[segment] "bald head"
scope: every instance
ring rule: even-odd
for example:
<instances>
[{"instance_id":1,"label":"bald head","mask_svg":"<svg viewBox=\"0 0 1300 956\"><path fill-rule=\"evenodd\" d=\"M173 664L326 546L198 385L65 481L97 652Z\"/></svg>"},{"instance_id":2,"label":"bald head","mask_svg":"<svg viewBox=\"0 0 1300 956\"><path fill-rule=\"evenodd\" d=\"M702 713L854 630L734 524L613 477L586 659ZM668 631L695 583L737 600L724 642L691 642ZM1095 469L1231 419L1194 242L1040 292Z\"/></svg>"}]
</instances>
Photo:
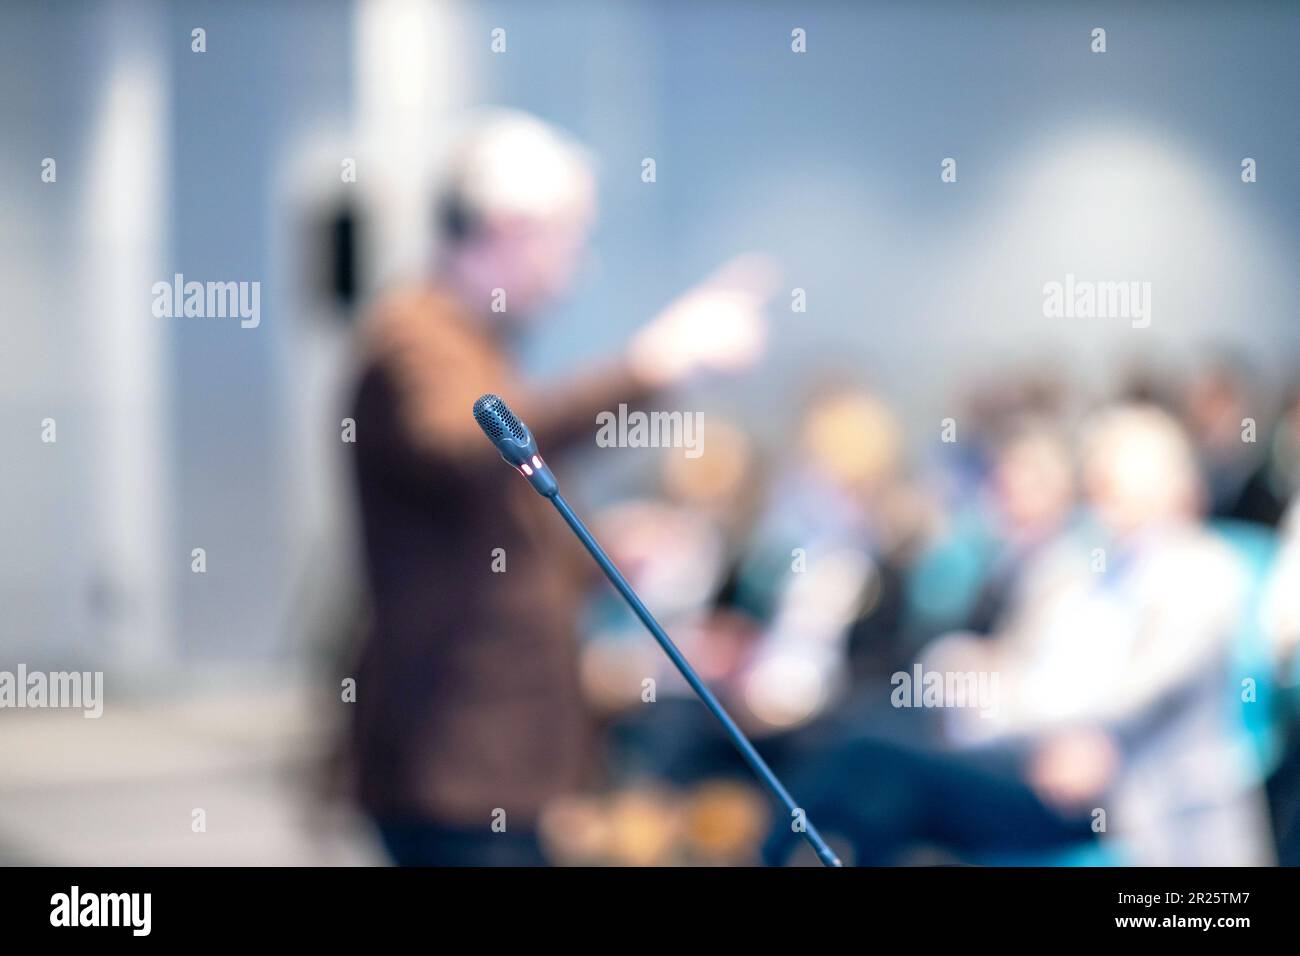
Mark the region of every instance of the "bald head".
<instances>
[{"instance_id":1,"label":"bald head","mask_svg":"<svg viewBox=\"0 0 1300 956\"><path fill-rule=\"evenodd\" d=\"M1123 536L1147 527L1187 520L1194 516L1201 500L1202 488L1193 450L1180 424L1168 414L1154 406L1130 405L1101 411L1086 431L1083 447L1083 477L1086 494L1098 517L1114 532Z\"/></svg>"},{"instance_id":2,"label":"bald head","mask_svg":"<svg viewBox=\"0 0 1300 956\"><path fill-rule=\"evenodd\" d=\"M473 125L454 147L444 174L439 213L442 236L442 272L483 311L504 292L504 312L498 306L493 314L507 321L526 320L540 307L569 289L588 239L595 211L595 179L587 152L563 134L534 117L514 112L495 112Z\"/></svg>"},{"instance_id":3,"label":"bald head","mask_svg":"<svg viewBox=\"0 0 1300 956\"><path fill-rule=\"evenodd\" d=\"M442 197L445 231L452 241L470 237L480 230L511 223L545 223L576 217L590 217L594 203L594 178L589 154L578 144L557 129L528 114L512 111L493 111L468 128L453 148L445 170Z\"/></svg>"}]
</instances>

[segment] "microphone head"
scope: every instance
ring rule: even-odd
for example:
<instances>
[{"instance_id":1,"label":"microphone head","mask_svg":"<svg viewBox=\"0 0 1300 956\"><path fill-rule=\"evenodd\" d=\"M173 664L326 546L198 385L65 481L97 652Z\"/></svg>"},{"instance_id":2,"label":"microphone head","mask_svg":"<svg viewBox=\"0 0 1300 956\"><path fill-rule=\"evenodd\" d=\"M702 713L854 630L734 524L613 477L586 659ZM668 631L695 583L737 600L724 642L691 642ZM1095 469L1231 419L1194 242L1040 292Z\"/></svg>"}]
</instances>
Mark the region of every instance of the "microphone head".
<instances>
[{"instance_id":1,"label":"microphone head","mask_svg":"<svg viewBox=\"0 0 1300 956\"><path fill-rule=\"evenodd\" d=\"M530 431L498 395L487 393L476 400L473 407L474 417L486 435L507 462L516 468L541 495L553 498L558 494L558 485L552 473L541 457L536 443Z\"/></svg>"},{"instance_id":2,"label":"microphone head","mask_svg":"<svg viewBox=\"0 0 1300 956\"><path fill-rule=\"evenodd\" d=\"M487 436L495 443L508 436L518 442L527 441L527 431L502 398L491 392L478 397L473 406L473 413L476 420Z\"/></svg>"},{"instance_id":3,"label":"microphone head","mask_svg":"<svg viewBox=\"0 0 1300 956\"><path fill-rule=\"evenodd\" d=\"M486 435L498 449L506 460L517 467L529 461L538 453L536 442L528 429L510 409L503 399L496 394L488 393L477 399L473 406L474 417Z\"/></svg>"}]
</instances>

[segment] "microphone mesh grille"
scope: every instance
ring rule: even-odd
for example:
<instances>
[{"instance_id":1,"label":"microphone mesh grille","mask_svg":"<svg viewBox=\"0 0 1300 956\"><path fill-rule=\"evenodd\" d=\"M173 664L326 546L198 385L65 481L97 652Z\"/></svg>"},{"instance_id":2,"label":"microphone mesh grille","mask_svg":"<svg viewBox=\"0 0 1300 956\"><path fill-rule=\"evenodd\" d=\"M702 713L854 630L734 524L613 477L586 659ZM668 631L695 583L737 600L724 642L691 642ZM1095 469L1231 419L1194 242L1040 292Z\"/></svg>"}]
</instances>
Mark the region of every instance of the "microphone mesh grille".
<instances>
[{"instance_id":1,"label":"microphone mesh grille","mask_svg":"<svg viewBox=\"0 0 1300 956\"><path fill-rule=\"evenodd\" d=\"M508 435L518 442L526 441L526 433L520 421L499 396L490 393L482 396L474 403L473 414L483 431L494 441L500 440Z\"/></svg>"}]
</instances>

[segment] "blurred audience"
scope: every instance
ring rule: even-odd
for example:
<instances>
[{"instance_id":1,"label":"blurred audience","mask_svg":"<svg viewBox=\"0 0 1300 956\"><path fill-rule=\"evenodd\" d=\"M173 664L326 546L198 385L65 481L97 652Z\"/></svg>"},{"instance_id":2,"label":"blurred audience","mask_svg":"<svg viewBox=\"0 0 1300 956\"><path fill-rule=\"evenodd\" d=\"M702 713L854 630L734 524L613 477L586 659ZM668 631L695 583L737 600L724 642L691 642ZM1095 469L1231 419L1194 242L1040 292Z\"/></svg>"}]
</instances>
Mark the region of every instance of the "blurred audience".
<instances>
[{"instance_id":1,"label":"blurred audience","mask_svg":"<svg viewBox=\"0 0 1300 956\"><path fill-rule=\"evenodd\" d=\"M738 569L736 603L766 623L739 678L737 705L763 733L794 728L823 714L848 692L855 680L892 661L893 622L900 584L896 561L916 529L915 505L901 479L903 467L902 428L882 399L860 387L840 386L820 389L804 411L789 444L794 454L778 465L764 511L757 520L747 556Z\"/></svg>"},{"instance_id":2,"label":"blurred audience","mask_svg":"<svg viewBox=\"0 0 1300 956\"><path fill-rule=\"evenodd\" d=\"M809 751L796 778L811 816L846 839L857 862L903 863L923 849L978 862L1093 862L1206 865L1261 864L1275 859L1260 769L1251 758L1236 645L1244 636L1249 588L1247 567L1228 542L1201 522L1204 494L1192 447L1176 420L1152 407L1119 406L1101 410L1082 436L1080 469L1085 520L1070 523L1069 466L1061 444L1029 429L1006 442L988 478L1000 506L993 551L1016 555L1018 543L1038 547L993 617L991 635L951 634L933 643L922 656L922 669L942 675L991 675L991 700L957 700L948 684L934 703L945 716L947 746L900 745L862 724ZM768 839L768 857L778 862L794 849L793 838L779 822ZM1097 833L1104 856L1087 855Z\"/></svg>"},{"instance_id":3,"label":"blurred audience","mask_svg":"<svg viewBox=\"0 0 1300 956\"><path fill-rule=\"evenodd\" d=\"M1233 513L1235 517L1273 527L1277 526L1300 491L1300 388L1291 393L1258 465L1248 478Z\"/></svg>"},{"instance_id":4,"label":"blurred audience","mask_svg":"<svg viewBox=\"0 0 1300 956\"><path fill-rule=\"evenodd\" d=\"M1228 546L1199 523L1202 493L1191 448L1176 421L1151 407L1124 407L1103 411L1083 437L1082 485L1092 525L1041 556L991 642L978 644L950 638L931 654L931 668L996 673L1000 684L994 711L949 710L960 738L1032 741L1037 750L1028 767L1030 783L1051 804L1105 807L1108 833L1119 837L1131 861L1151 865L1259 864L1270 859L1262 796L1251 768L1241 758L1240 731L1230 708L1232 646L1245 606L1245 571Z\"/></svg>"},{"instance_id":5,"label":"blurred audience","mask_svg":"<svg viewBox=\"0 0 1300 956\"><path fill-rule=\"evenodd\" d=\"M1193 371L1183 391L1183 418L1196 450L1209 497L1208 505L1211 515L1228 516L1232 514L1253 466L1253 446L1242 441L1243 419L1252 417L1252 403L1248 394L1246 370L1226 357L1208 363Z\"/></svg>"}]
</instances>

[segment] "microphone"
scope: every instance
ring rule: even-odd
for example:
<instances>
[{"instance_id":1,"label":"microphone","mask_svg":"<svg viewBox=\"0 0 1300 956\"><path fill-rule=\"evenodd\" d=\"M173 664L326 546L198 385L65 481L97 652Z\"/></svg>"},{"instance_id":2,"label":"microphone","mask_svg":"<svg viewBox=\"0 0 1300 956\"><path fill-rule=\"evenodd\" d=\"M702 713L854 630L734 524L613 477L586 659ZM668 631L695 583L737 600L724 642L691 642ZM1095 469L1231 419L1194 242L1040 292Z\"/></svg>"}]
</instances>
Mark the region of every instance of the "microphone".
<instances>
[{"instance_id":1,"label":"microphone","mask_svg":"<svg viewBox=\"0 0 1300 956\"><path fill-rule=\"evenodd\" d=\"M486 435L507 462L517 469L542 496L548 498L706 707L720 723L732 743L759 780L785 809L793 821L802 825L804 836L825 866L841 867L841 862L743 732L700 678L591 533L560 494L556 479L541 457L531 432L499 396L489 393L480 397L473 405L474 417Z\"/></svg>"},{"instance_id":2,"label":"microphone","mask_svg":"<svg viewBox=\"0 0 1300 956\"><path fill-rule=\"evenodd\" d=\"M541 457L535 440L529 431L498 395L488 393L476 400L473 406L474 417L484 432L501 453L503 459L517 469L542 496L554 499L558 494L558 485L552 472Z\"/></svg>"}]
</instances>

